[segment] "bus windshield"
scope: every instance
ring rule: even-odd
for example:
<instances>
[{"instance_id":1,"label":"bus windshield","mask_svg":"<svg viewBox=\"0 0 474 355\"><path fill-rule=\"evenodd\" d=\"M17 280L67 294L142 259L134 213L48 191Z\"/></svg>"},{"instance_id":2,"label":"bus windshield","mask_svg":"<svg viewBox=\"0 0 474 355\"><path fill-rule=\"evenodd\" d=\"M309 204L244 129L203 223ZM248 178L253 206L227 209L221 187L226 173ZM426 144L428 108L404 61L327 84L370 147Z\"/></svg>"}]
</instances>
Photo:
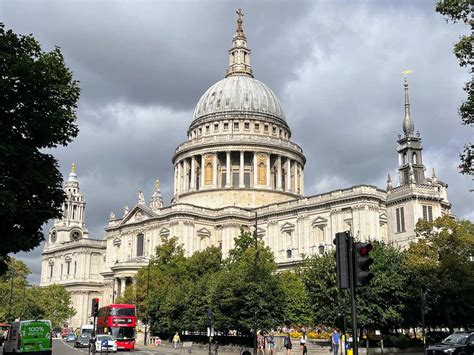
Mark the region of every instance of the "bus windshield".
<instances>
[{"instance_id":1,"label":"bus windshield","mask_svg":"<svg viewBox=\"0 0 474 355\"><path fill-rule=\"evenodd\" d=\"M109 315L112 316L135 316L135 308L111 308L110 311Z\"/></svg>"},{"instance_id":2,"label":"bus windshield","mask_svg":"<svg viewBox=\"0 0 474 355\"><path fill-rule=\"evenodd\" d=\"M111 330L112 332L112 336L117 339L134 339L134 328L132 327L112 327Z\"/></svg>"}]
</instances>

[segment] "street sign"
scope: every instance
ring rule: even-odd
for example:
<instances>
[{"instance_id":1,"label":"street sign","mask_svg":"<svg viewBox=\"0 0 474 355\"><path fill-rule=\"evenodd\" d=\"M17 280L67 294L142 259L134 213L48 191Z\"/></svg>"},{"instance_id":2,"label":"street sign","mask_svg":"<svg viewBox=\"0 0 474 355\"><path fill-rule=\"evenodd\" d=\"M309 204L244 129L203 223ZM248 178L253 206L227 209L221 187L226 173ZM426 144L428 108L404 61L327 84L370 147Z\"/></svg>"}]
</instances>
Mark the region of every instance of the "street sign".
<instances>
[{"instance_id":1,"label":"street sign","mask_svg":"<svg viewBox=\"0 0 474 355\"><path fill-rule=\"evenodd\" d=\"M101 347L108 347L108 340L106 339L104 340L102 340L101 345Z\"/></svg>"}]
</instances>

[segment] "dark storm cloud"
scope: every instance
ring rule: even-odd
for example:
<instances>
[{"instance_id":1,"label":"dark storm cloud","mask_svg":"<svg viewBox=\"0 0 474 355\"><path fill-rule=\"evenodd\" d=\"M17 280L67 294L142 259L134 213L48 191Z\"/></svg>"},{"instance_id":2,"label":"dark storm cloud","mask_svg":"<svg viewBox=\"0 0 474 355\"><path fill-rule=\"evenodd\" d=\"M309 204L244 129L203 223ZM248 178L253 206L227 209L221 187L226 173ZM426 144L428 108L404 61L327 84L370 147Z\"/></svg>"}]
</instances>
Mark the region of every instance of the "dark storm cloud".
<instances>
[{"instance_id":1,"label":"dark storm cloud","mask_svg":"<svg viewBox=\"0 0 474 355\"><path fill-rule=\"evenodd\" d=\"M235 11L238 6L245 10L244 27L252 53L252 64L256 78L268 84L280 97L295 141L302 146L307 158L305 174L306 195L364 183L384 188L389 171L395 184L397 167L396 140L403 118L403 91L401 70L407 67L414 70L409 80L413 120L423 139L425 164L429 176L434 166L439 178L449 184L449 196L456 216L473 219L472 194L468 194L470 179L457 174L458 153L464 142L469 140L469 129L461 126L456 111L464 96L462 85L469 75L459 68L451 47L465 27L449 25L435 12L432 1L367 1L354 3L345 1L296 2L289 1L193 1L98 1L3 1L0 11L7 27L19 33L33 33L46 50L60 45L68 64L81 82L82 94L78 112L80 135L69 147L54 150L66 179L73 161L77 164L78 177L87 202L86 223L93 238L102 238L110 210L121 216L125 205L132 207L137 201L137 191L143 189L148 201L156 178L160 179L166 203L170 202L173 186L171 157L177 145L186 140L186 132L195 104L206 89L224 76L227 63L227 53L235 27ZM33 271L32 283L39 279L41 247L30 253L21 255Z\"/></svg>"}]
</instances>

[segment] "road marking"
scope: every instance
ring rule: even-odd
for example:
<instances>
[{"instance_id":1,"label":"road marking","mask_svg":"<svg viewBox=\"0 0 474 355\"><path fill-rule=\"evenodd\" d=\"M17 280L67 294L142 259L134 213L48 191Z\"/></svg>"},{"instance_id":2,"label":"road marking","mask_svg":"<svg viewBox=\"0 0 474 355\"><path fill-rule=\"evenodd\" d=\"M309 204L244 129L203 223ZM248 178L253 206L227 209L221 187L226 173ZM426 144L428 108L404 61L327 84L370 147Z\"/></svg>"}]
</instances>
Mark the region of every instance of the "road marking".
<instances>
[{"instance_id":1,"label":"road marking","mask_svg":"<svg viewBox=\"0 0 474 355\"><path fill-rule=\"evenodd\" d=\"M71 346L67 343L63 341L65 340L61 340L62 343L66 346L70 348L80 352L86 353L89 352L82 349L76 348L72 346Z\"/></svg>"}]
</instances>

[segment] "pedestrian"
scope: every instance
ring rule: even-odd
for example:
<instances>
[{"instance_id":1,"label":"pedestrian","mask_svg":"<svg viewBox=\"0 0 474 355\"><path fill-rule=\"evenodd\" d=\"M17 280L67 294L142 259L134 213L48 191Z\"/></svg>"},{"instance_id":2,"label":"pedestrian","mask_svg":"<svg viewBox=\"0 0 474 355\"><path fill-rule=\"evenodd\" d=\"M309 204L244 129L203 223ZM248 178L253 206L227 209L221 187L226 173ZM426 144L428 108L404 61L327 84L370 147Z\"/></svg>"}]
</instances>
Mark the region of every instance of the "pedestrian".
<instances>
[{"instance_id":1,"label":"pedestrian","mask_svg":"<svg viewBox=\"0 0 474 355\"><path fill-rule=\"evenodd\" d=\"M272 334L269 334L266 338L267 348L269 351L269 355L274 355L275 353L275 342L274 338Z\"/></svg>"},{"instance_id":2,"label":"pedestrian","mask_svg":"<svg viewBox=\"0 0 474 355\"><path fill-rule=\"evenodd\" d=\"M303 355L307 354L307 349L306 345L307 337L305 331L303 331L300 340L300 348L302 352Z\"/></svg>"},{"instance_id":3,"label":"pedestrian","mask_svg":"<svg viewBox=\"0 0 474 355\"><path fill-rule=\"evenodd\" d=\"M340 335L337 330L337 328L334 328L331 337L331 345L333 352L334 355L336 355L338 354L340 339Z\"/></svg>"},{"instance_id":4,"label":"pedestrian","mask_svg":"<svg viewBox=\"0 0 474 355\"><path fill-rule=\"evenodd\" d=\"M177 349L178 345L179 342L180 344L180 337L178 332L176 332L172 340L174 347L175 351Z\"/></svg>"},{"instance_id":5,"label":"pedestrian","mask_svg":"<svg viewBox=\"0 0 474 355\"><path fill-rule=\"evenodd\" d=\"M262 330L257 336L257 355L261 353L261 354L265 355L265 350L264 352L265 346L265 340Z\"/></svg>"},{"instance_id":6,"label":"pedestrian","mask_svg":"<svg viewBox=\"0 0 474 355\"><path fill-rule=\"evenodd\" d=\"M292 343L290 333L288 332L284 339L284 346L286 349L286 354L289 355L291 354L292 347Z\"/></svg>"}]
</instances>

